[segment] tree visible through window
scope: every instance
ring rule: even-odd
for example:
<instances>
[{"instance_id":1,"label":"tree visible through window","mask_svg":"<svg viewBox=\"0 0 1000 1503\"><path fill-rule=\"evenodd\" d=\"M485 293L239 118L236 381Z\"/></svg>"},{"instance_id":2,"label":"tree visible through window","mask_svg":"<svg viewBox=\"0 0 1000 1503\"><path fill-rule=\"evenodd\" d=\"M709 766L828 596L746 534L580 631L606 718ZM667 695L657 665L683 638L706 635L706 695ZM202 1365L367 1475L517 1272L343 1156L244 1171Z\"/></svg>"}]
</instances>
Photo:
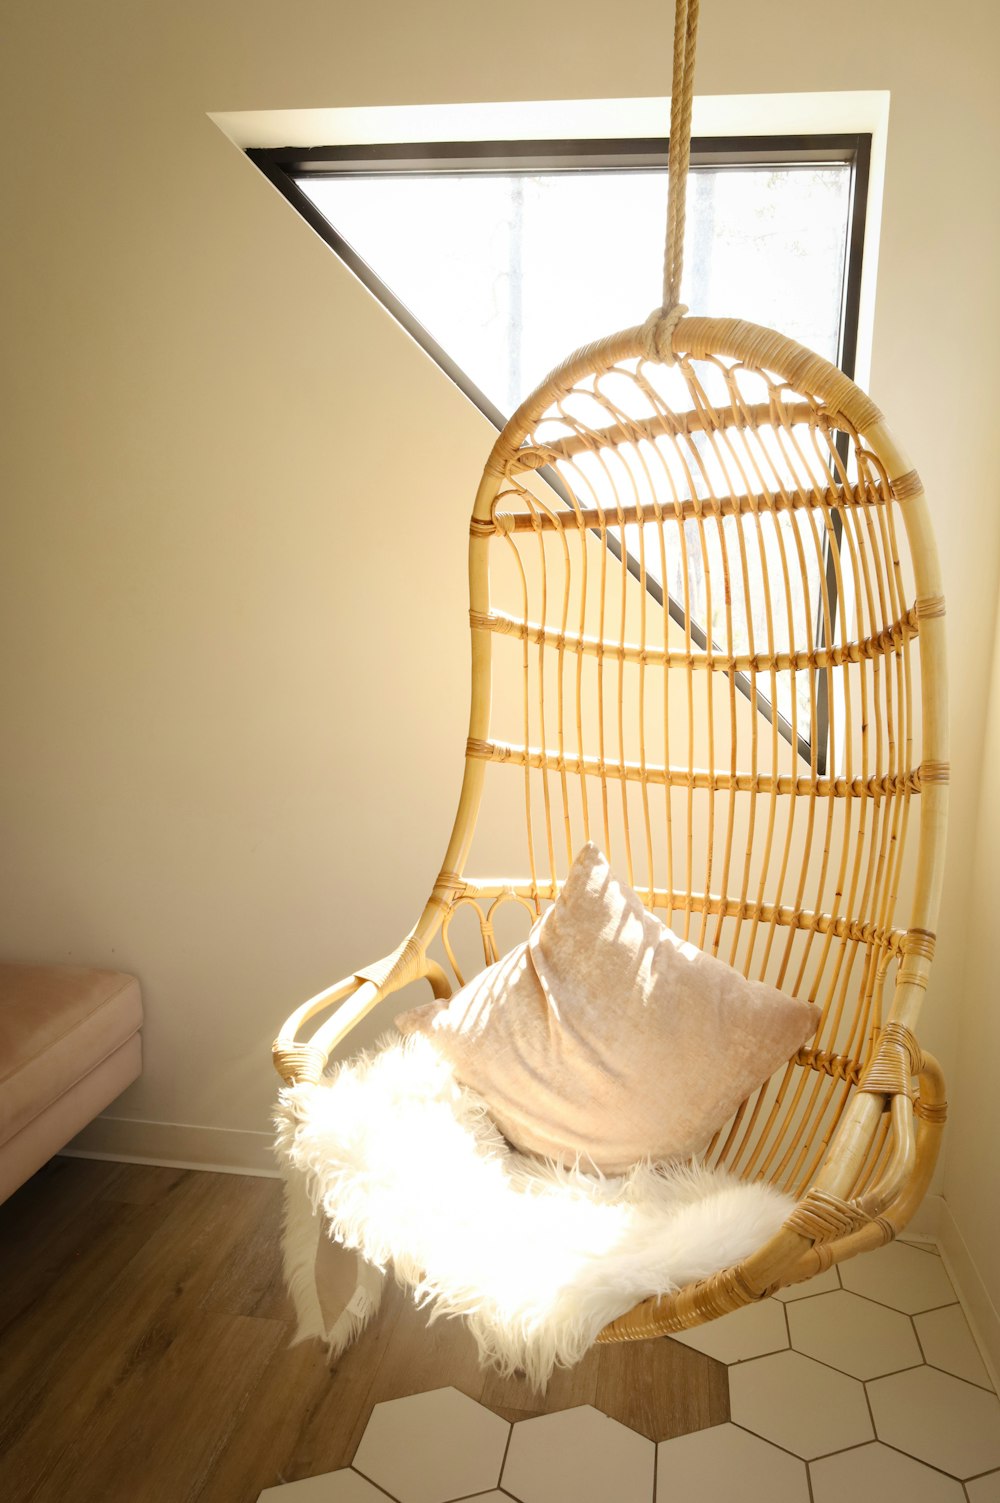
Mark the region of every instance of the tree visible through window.
<instances>
[{"instance_id":1,"label":"tree visible through window","mask_svg":"<svg viewBox=\"0 0 1000 1503\"><path fill-rule=\"evenodd\" d=\"M643 321L660 288L666 187L665 142L644 141L411 146L250 152L254 160L478 405L500 426L545 374L573 350L595 338ZM784 138L693 143L687 226L685 299L694 313L743 318L778 329L853 373L868 145L866 136L791 141ZM676 602L687 597L700 636L719 639L718 601L708 621L699 547L691 539L688 587L680 575L652 581L677 615ZM765 636L763 580L752 580L739 614L760 641ZM786 730L791 705L757 700L768 714L775 708ZM811 729L825 767L825 723ZM786 547L794 549L796 520L788 514ZM819 622L820 568L816 564L813 599ZM810 724L811 706L799 705L799 724ZM625 536L624 546L633 553L638 540Z\"/></svg>"}]
</instances>

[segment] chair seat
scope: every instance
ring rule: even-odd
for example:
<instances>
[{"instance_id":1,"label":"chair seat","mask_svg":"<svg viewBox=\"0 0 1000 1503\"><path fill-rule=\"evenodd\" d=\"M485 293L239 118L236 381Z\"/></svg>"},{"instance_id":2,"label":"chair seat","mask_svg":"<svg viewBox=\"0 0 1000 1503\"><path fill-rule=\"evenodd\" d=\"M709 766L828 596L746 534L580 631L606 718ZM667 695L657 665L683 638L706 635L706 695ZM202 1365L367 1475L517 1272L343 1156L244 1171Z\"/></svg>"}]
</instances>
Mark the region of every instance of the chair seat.
<instances>
[{"instance_id":1,"label":"chair seat","mask_svg":"<svg viewBox=\"0 0 1000 1503\"><path fill-rule=\"evenodd\" d=\"M0 1145L9 1140L135 1034L142 1024L141 993L136 977L115 971L69 966L0 964Z\"/></svg>"}]
</instances>

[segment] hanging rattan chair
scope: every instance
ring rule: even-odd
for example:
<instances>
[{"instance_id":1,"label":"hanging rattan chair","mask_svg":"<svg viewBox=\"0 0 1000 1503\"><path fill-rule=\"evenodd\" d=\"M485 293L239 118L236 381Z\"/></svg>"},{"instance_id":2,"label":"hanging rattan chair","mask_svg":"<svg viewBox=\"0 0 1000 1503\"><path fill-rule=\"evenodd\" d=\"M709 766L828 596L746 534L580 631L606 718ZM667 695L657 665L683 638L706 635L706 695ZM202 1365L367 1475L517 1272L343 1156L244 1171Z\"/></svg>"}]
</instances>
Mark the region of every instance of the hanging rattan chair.
<instances>
[{"instance_id":1,"label":"hanging rattan chair","mask_svg":"<svg viewBox=\"0 0 1000 1503\"><path fill-rule=\"evenodd\" d=\"M945 624L938 562L922 485L873 402L833 365L775 332L736 320L684 316L678 304L697 3L679 0L672 107L669 228L664 308L644 324L584 348L559 367L515 412L490 453L472 512L469 547L472 690L464 782L444 865L415 927L396 951L305 1003L286 1021L273 1052L284 1081L318 1080L333 1051L376 1004L419 977L441 998L464 979L453 940L458 915L476 918L484 965L498 958L493 925L512 908L529 924L556 895L580 844L592 837L649 906L702 948L823 1008L818 1034L716 1134L707 1161L792 1192L798 1204L780 1232L749 1258L671 1296L647 1300L604 1329L602 1341L650 1338L709 1320L888 1241L908 1223L930 1182L946 1112L941 1071L914 1036L933 954L944 848L947 790ZM497 806L485 829L510 837L510 812L520 809L521 863L507 874L479 877L467 867L484 796ZM331 1007L336 1011L304 1042L303 1026Z\"/></svg>"}]
</instances>

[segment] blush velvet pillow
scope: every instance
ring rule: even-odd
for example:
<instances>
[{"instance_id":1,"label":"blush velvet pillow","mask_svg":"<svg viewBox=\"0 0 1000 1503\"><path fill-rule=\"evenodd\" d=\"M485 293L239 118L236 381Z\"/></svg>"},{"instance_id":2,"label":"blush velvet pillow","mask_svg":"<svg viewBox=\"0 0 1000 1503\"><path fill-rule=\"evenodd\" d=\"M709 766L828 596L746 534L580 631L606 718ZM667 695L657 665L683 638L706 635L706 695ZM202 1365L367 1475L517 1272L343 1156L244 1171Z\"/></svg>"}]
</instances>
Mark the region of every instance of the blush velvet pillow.
<instances>
[{"instance_id":1,"label":"blush velvet pillow","mask_svg":"<svg viewBox=\"0 0 1000 1503\"><path fill-rule=\"evenodd\" d=\"M603 854L590 843L580 852L555 903L533 926L526 941L468 983L448 1002L429 1003L395 1019L401 1033L422 1032L448 1061L457 1079L482 1096L501 1131L515 1147L565 1163L589 1159L602 1173L617 1174L641 1159L670 1160L700 1152L747 1096L792 1056L818 1027L819 1008L744 977L723 962L682 941L644 907L634 891L614 877Z\"/></svg>"}]
</instances>

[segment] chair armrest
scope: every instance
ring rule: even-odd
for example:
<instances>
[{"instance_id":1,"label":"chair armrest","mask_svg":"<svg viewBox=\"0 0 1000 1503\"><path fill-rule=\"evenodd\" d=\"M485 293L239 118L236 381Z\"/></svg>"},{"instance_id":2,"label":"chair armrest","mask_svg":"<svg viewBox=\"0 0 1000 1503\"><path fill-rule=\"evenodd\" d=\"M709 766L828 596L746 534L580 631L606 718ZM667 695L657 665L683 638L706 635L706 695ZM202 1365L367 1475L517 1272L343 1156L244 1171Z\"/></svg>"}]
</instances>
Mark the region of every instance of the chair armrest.
<instances>
[{"instance_id":1,"label":"chair armrest","mask_svg":"<svg viewBox=\"0 0 1000 1503\"><path fill-rule=\"evenodd\" d=\"M890 1020L884 1027L876 1052L863 1076L815 1182L797 1206L786 1225L820 1243L849 1236L884 1217L887 1209L906 1197L929 1154L935 1156L946 1113L943 1081L937 1062L921 1050L912 1032L901 1022ZM886 1105L891 1113L890 1155L878 1179L859 1194L853 1190L870 1152ZM919 1079L919 1095L913 1086L913 1076Z\"/></svg>"},{"instance_id":2,"label":"chair armrest","mask_svg":"<svg viewBox=\"0 0 1000 1503\"><path fill-rule=\"evenodd\" d=\"M891 1113L891 1153L887 1164L877 1182L856 1198L857 1207L871 1217L878 1217L891 1202L895 1201L913 1175L917 1156L916 1121L923 1118L943 1126L947 1113L942 1077L937 1061L922 1051L913 1033L902 1024L890 1021L884 1029L876 1055L860 1085L859 1090L882 1096L888 1102ZM914 1076L919 1084L915 1090L913 1083Z\"/></svg>"},{"instance_id":3,"label":"chair armrest","mask_svg":"<svg viewBox=\"0 0 1000 1503\"><path fill-rule=\"evenodd\" d=\"M429 980L435 995L446 998L452 989L441 967L427 957L412 933L390 954L325 989L302 1004L286 1019L272 1047L273 1062L280 1077L288 1085L319 1080L334 1049L377 1004L412 980L425 977ZM298 1037L300 1030L309 1020L331 1007L337 1009L306 1042Z\"/></svg>"}]
</instances>

